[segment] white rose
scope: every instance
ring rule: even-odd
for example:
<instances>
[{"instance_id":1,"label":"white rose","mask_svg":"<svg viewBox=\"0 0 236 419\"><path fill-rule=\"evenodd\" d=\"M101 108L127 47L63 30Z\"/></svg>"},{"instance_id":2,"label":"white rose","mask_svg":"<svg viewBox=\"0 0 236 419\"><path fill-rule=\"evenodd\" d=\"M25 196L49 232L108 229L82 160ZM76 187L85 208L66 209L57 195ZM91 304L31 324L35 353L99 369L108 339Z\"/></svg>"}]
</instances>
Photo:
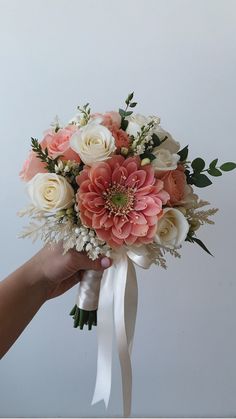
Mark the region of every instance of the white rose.
<instances>
[{"instance_id":1,"label":"white rose","mask_svg":"<svg viewBox=\"0 0 236 419\"><path fill-rule=\"evenodd\" d=\"M156 123L157 125L160 121L159 117L153 116L154 117L150 116L146 117L140 114L132 114L131 116L126 119L129 121L129 122L126 130L127 134L136 137L137 133L140 132L142 126L146 125L150 122L154 120Z\"/></svg>"},{"instance_id":2,"label":"white rose","mask_svg":"<svg viewBox=\"0 0 236 419\"><path fill-rule=\"evenodd\" d=\"M175 248L179 247L186 237L189 230L189 225L185 217L182 212L176 209L172 208L164 208L162 217L158 221L157 226L157 230L154 239L154 241L158 244L168 248Z\"/></svg>"},{"instance_id":3,"label":"white rose","mask_svg":"<svg viewBox=\"0 0 236 419\"><path fill-rule=\"evenodd\" d=\"M107 160L116 149L115 144L115 140L108 128L99 124L95 122L92 122L81 128L75 133L72 136L70 140L70 145L73 150L79 155L81 159L85 164L90 165L93 163L102 161Z\"/></svg>"},{"instance_id":4,"label":"white rose","mask_svg":"<svg viewBox=\"0 0 236 419\"><path fill-rule=\"evenodd\" d=\"M43 211L52 212L50 211L65 209L71 207L73 203L74 195L74 191L72 187L66 180L63 176L58 175L54 173L37 173L28 183L28 193L32 201L33 205Z\"/></svg>"},{"instance_id":5,"label":"white rose","mask_svg":"<svg viewBox=\"0 0 236 419\"><path fill-rule=\"evenodd\" d=\"M166 137L168 138L159 146L157 147L168 149L173 155L173 153L177 153L180 149L180 143L174 140L170 133L166 131L159 125L155 128L154 133L160 138L158 139L162 140Z\"/></svg>"},{"instance_id":6,"label":"white rose","mask_svg":"<svg viewBox=\"0 0 236 419\"><path fill-rule=\"evenodd\" d=\"M174 170L177 168L177 164L180 158L181 157L177 154L173 154L168 150L163 148L155 147L152 152L152 154L156 157L151 163L155 171L161 171Z\"/></svg>"}]
</instances>

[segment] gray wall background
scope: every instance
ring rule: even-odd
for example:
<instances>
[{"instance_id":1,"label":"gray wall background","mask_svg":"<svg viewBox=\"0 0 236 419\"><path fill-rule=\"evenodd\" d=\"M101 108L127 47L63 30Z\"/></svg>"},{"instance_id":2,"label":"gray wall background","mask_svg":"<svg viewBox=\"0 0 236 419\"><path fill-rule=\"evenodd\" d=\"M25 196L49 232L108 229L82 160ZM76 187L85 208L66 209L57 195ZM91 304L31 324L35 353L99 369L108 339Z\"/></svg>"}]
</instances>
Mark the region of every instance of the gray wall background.
<instances>
[{"instance_id":1,"label":"gray wall background","mask_svg":"<svg viewBox=\"0 0 236 419\"><path fill-rule=\"evenodd\" d=\"M16 236L26 222L16 217L16 212L27 204L24 186L18 178L18 173L29 149L30 136L40 137L57 113L64 123L72 116L77 105L90 102L94 111L104 111L119 107L130 91L134 90L139 104L138 111L147 114L155 113L161 116L163 125L184 145L190 144L191 157L204 156L208 162L218 156L223 161L236 160L235 76L236 2L229 0L131 0L127 1L93 0L0 0L0 120L1 167L0 186L1 278L5 276L34 254L40 245L17 239ZM235 213L235 173L216 179L212 187L198 192L219 208L215 227L206 227L201 230L201 237L214 254L213 259L193 245L184 245L181 261L168 258L169 268L167 272L153 267L149 272L138 270L139 304L133 355L133 416L193 416L236 417L236 344ZM102 403L90 407L95 381L97 348L95 331L91 332L74 330L68 313L74 302L76 288L65 295L46 304L40 311L11 350L0 362L0 417L101 417L122 415L120 374L117 356L114 350L114 370L111 399L107 412Z\"/></svg>"}]
</instances>

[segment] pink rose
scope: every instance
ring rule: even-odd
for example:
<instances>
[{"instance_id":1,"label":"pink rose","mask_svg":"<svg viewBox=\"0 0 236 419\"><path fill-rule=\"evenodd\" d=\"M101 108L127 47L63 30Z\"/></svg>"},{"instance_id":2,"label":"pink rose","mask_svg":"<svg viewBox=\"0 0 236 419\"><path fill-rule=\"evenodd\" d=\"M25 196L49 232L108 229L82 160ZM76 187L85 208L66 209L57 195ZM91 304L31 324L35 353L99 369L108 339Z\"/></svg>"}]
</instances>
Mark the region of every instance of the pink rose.
<instances>
[{"instance_id":1,"label":"pink rose","mask_svg":"<svg viewBox=\"0 0 236 419\"><path fill-rule=\"evenodd\" d=\"M22 180L27 182L33 178L37 173L43 173L47 172L46 168L45 167L46 164L41 161L32 150L29 155L27 160L24 163L22 170L21 170L19 175Z\"/></svg>"},{"instance_id":2,"label":"pink rose","mask_svg":"<svg viewBox=\"0 0 236 419\"><path fill-rule=\"evenodd\" d=\"M54 130L49 130L43 140L46 144L50 157L55 158L61 156L61 160L74 160L80 163L80 158L78 154L73 151L70 147L70 139L72 135L78 128L72 124L64 128L60 128L57 132L52 131Z\"/></svg>"},{"instance_id":3,"label":"pink rose","mask_svg":"<svg viewBox=\"0 0 236 419\"><path fill-rule=\"evenodd\" d=\"M70 147L70 138L74 132L78 129L75 125L68 125L67 127L59 129L57 132L51 129L46 132L44 137L40 144L43 150L47 147L50 158L55 158L60 156L61 160L75 160L76 162L80 162L80 158L78 154L73 151ZM41 161L37 156L35 152L31 151L27 159L24 164L20 174L21 179L27 182L33 178L37 173L44 173L48 171L45 168L46 164Z\"/></svg>"}]
</instances>

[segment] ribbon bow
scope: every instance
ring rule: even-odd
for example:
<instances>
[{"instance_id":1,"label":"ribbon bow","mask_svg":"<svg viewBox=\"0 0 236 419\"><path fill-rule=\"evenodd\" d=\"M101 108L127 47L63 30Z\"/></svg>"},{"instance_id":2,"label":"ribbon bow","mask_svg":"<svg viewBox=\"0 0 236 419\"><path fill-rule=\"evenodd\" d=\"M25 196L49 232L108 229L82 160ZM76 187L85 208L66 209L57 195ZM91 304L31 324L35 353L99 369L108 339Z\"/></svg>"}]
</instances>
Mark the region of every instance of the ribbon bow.
<instances>
[{"instance_id":1,"label":"ribbon bow","mask_svg":"<svg viewBox=\"0 0 236 419\"><path fill-rule=\"evenodd\" d=\"M136 318L138 295L137 281L134 263L141 267L146 269L150 267L151 261L142 248L138 248L137 251L129 250L126 252L123 250L113 255L113 265L108 269L104 271L101 283L98 310L98 348L97 371L96 384L92 404L104 400L107 408L111 390L112 366L112 344L113 328L115 328L116 338L120 362L122 379L123 399L123 409L124 417L129 417L131 410L132 388L132 377L131 356ZM113 322L113 314L114 316L114 325Z\"/></svg>"}]
</instances>

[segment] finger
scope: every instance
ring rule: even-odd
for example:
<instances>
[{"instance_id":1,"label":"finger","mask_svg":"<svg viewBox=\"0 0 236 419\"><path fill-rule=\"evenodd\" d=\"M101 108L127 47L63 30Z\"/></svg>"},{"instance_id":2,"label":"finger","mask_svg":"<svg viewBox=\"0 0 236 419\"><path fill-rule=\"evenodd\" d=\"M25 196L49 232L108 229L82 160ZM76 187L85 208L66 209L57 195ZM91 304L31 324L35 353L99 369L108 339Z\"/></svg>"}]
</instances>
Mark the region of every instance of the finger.
<instances>
[{"instance_id":1,"label":"finger","mask_svg":"<svg viewBox=\"0 0 236 419\"><path fill-rule=\"evenodd\" d=\"M77 251L73 249L68 252L68 259L69 257L68 263L72 269L76 270L102 270L106 269L112 265L112 261L110 258L106 257L101 257L95 260L94 261L89 258L85 252L77 252Z\"/></svg>"}]
</instances>

